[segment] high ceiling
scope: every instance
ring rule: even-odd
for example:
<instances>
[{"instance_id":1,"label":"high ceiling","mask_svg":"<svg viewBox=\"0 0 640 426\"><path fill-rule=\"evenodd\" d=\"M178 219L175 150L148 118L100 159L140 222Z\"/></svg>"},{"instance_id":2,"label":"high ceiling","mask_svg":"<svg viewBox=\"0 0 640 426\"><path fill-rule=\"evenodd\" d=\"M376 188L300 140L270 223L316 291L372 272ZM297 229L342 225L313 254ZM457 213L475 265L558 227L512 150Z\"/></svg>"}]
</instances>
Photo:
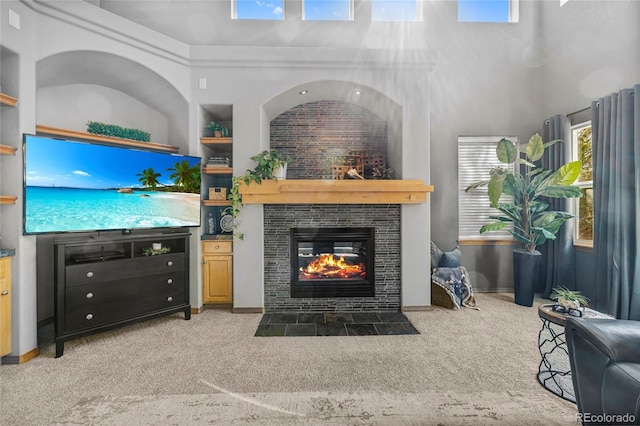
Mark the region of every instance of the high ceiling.
<instances>
[{"instance_id":1,"label":"high ceiling","mask_svg":"<svg viewBox=\"0 0 640 426\"><path fill-rule=\"evenodd\" d=\"M86 0L87 2L126 19L190 45L247 46L294 46L311 47L315 46L389 48L406 47L407 40L411 40L411 48L422 48L420 40L424 37L414 37L416 32L422 32L425 26L420 23L398 23L370 22L371 13L369 0L355 0L354 21L302 21L302 0L285 0L285 19L281 21L251 20L239 20L231 19L231 0Z\"/></svg>"}]
</instances>

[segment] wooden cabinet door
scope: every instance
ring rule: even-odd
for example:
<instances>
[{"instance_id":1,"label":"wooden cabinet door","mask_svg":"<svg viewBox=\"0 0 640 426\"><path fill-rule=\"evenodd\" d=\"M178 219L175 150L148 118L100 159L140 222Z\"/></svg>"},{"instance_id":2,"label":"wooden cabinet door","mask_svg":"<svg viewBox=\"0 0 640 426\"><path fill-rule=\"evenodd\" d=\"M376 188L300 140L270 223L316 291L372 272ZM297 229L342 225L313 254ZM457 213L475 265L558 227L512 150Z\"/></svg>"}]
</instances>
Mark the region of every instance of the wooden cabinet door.
<instances>
[{"instance_id":1,"label":"wooden cabinet door","mask_svg":"<svg viewBox=\"0 0 640 426\"><path fill-rule=\"evenodd\" d=\"M11 351L11 279L11 257L0 258L0 356L8 355Z\"/></svg>"},{"instance_id":2,"label":"wooden cabinet door","mask_svg":"<svg viewBox=\"0 0 640 426\"><path fill-rule=\"evenodd\" d=\"M232 255L203 255L203 303L228 303L232 302Z\"/></svg>"}]
</instances>

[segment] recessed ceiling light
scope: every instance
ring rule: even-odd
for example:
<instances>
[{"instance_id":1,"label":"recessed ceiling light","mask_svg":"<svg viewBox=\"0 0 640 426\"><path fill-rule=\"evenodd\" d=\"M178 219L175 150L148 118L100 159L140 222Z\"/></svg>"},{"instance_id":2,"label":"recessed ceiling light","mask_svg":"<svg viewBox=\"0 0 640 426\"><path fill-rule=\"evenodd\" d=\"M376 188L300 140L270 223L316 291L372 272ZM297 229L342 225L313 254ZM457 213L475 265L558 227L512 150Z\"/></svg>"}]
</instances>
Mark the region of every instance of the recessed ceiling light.
<instances>
[{"instance_id":1,"label":"recessed ceiling light","mask_svg":"<svg viewBox=\"0 0 640 426\"><path fill-rule=\"evenodd\" d=\"M361 95L361 91L360 89L356 89L355 91L355 95L359 95L357 96Z\"/></svg>"},{"instance_id":2,"label":"recessed ceiling light","mask_svg":"<svg viewBox=\"0 0 640 426\"><path fill-rule=\"evenodd\" d=\"M298 93L301 95L304 95L308 93L308 91L306 90L302 90Z\"/></svg>"}]
</instances>

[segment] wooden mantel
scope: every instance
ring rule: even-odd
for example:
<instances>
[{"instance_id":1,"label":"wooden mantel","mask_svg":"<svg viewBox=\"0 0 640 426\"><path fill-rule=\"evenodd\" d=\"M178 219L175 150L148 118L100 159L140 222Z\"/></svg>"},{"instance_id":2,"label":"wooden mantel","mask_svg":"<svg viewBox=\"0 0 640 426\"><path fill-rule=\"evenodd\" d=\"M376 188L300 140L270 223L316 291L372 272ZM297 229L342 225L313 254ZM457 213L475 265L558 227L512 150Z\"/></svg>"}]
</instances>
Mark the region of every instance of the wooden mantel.
<instances>
[{"instance_id":1,"label":"wooden mantel","mask_svg":"<svg viewBox=\"0 0 640 426\"><path fill-rule=\"evenodd\" d=\"M258 184L252 182L248 185L241 183L239 191L242 196L243 204L416 204L427 203L427 192L433 192L434 186L426 185L420 180L277 180L268 180Z\"/></svg>"}]
</instances>

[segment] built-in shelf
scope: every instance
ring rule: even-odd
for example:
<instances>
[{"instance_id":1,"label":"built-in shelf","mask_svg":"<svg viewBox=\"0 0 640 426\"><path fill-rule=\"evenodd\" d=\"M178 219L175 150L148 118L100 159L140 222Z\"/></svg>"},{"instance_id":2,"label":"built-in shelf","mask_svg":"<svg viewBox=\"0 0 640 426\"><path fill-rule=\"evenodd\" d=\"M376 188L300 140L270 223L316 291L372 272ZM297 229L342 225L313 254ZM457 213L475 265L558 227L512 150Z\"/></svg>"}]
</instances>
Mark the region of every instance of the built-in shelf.
<instances>
[{"instance_id":1,"label":"built-in shelf","mask_svg":"<svg viewBox=\"0 0 640 426\"><path fill-rule=\"evenodd\" d=\"M209 145L231 145L233 142L231 137L202 137L200 140L202 144Z\"/></svg>"},{"instance_id":2,"label":"built-in shelf","mask_svg":"<svg viewBox=\"0 0 640 426\"><path fill-rule=\"evenodd\" d=\"M10 106L15 106L17 103L17 99L13 97L3 93L0 93L0 104Z\"/></svg>"},{"instance_id":3,"label":"built-in shelf","mask_svg":"<svg viewBox=\"0 0 640 426\"><path fill-rule=\"evenodd\" d=\"M426 203L428 193L434 190L433 185L426 185L420 180L276 180L264 180L259 184L252 182L248 185L240 182L239 192L242 196L242 204L417 204Z\"/></svg>"},{"instance_id":4,"label":"built-in shelf","mask_svg":"<svg viewBox=\"0 0 640 426\"><path fill-rule=\"evenodd\" d=\"M150 142L144 142L127 139L123 139L105 136L84 132L53 127L42 125L36 125L36 133L41 134L55 136L61 136L67 138L79 139L91 141L102 142L117 145L127 146L154 150L159 151L177 153L180 149L174 146Z\"/></svg>"},{"instance_id":5,"label":"built-in shelf","mask_svg":"<svg viewBox=\"0 0 640 426\"><path fill-rule=\"evenodd\" d=\"M202 200L202 205L205 206L231 206L231 201L229 200Z\"/></svg>"},{"instance_id":6,"label":"built-in shelf","mask_svg":"<svg viewBox=\"0 0 640 426\"><path fill-rule=\"evenodd\" d=\"M204 174L213 175L221 175L232 174L233 170L231 167L218 167L204 166L203 169L202 173Z\"/></svg>"},{"instance_id":7,"label":"built-in shelf","mask_svg":"<svg viewBox=\"0 0 640 426\"><path fill-rule=\"evenodd\" d=\"M0 144L0 155L15 155L17 150L18 149L10 146ZM0 204L16 204L17 197L13 196L4 196L0 195Z\"/></svg>"},{"instance_id":8,"label":"built-in shelf","mask_svg":"<svg viewBox=\"0 0 640 426\"><path fill-rule=\"evenodd\" d=\"M0 204L16 204L17 197L15 196L6 196L0 195Z\"/></svg>"},{"instance_id":9,"label":"built-in shelf","mask_svg":"<svg viewBox=\"0 0 640 426\"><path fill-rule=\"evenodd\" d=\"M0 145L0 155L14 155L16 154L17 148L1 144Z\"/></svg>"}]
</instances>

